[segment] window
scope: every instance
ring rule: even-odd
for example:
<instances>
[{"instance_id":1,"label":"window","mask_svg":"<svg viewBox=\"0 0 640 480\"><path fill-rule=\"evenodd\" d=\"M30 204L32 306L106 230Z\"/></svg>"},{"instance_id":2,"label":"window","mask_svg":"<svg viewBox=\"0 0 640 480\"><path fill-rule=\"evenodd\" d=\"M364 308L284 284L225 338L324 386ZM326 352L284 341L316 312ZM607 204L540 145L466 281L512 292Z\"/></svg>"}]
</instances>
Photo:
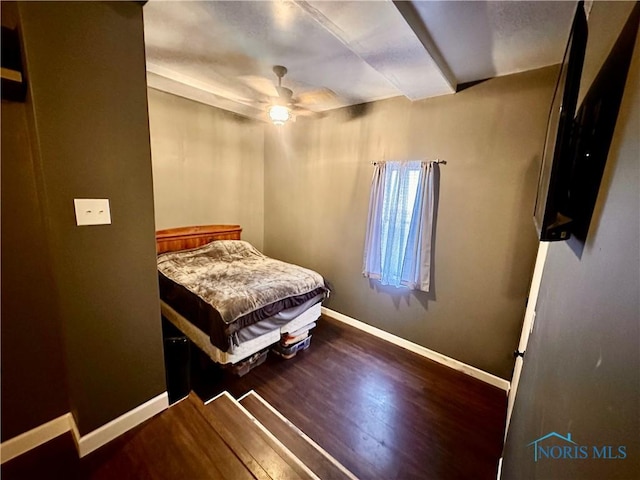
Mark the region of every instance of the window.
<instances>
[{"instance_id":1,"label":"window","mask_svg":"<svg viewBox=\"0 0 640 480\"><path fill-rule=\"evenodd\" d=\"M434 162L410 161L412 162L385 162L376 164L372 183L364 257L363 276L379 280L382 284L428 291L429 287L431 259L431 245L434 198Z\"/></svg>"}]
</instances>

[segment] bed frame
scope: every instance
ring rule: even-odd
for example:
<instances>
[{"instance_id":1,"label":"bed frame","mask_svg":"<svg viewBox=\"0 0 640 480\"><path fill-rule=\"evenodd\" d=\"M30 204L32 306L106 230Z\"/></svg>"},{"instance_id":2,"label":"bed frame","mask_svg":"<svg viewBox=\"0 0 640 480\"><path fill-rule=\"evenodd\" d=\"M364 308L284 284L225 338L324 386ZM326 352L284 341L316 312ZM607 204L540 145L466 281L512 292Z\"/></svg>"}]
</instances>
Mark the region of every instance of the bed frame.
<instances>
[{"instance_id":1,"label":"bed frame","mask_svg":"<svg viewBox=\"0 0 640 480\"><path fill-rule=\"evenodd\" d=\"M156 245L158 255L164 253L190 249L199 247L216 240L240 240L242 229L239 225L225 225L207 225L180 227L160 230L156 231ZM207 336L196 327L187 319L162 300L160 300L162 315L181 331L196 345L215 362L223 364L227 362L221 361L219 352L210 342ZM236 362L241 359L233 357Z\"/></svg>"},{"instance_id":2,"label":"bed frame","mask_svg":"<svg viewBox=\"0 0 640 480\"><path fill-rule=\"evenodd\" d=\"M202 226L196 226L182 227L160 230L156 231L157 254L194 248L201 246L216 240L240 240L242 229L239 225L206 225Z\"/></svg>"},{"instance_id":3,"label":"bed frame","mask_svg":"<svg viewBox=\"0 0 640 480\"><path fill-rule=\"evenodd\" d=\"M200 226L181 227L156 231L157 254L200 247L215 240L240 240L242 229L239 225L206 225ZM264 344L254 341L247 351L226 355L212 345L207 335L194 326L190 321L182 316L164 301L160 300L162 314L181 331L197 346L216 363L223 365L231 365L246 360L280 339L280 329L263 336L267 340ZM317 304L291 321L286 325L295 330L312 322L320 316L320 304Z\"/></svg>"}]
</instances>

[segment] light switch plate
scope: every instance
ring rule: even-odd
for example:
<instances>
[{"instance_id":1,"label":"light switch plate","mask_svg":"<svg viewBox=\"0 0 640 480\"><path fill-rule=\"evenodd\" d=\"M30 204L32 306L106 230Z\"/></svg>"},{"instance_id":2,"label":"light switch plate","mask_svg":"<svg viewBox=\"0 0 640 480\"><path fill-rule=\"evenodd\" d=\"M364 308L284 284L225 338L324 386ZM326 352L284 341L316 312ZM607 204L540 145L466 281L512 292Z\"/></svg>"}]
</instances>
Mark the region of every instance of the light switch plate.
<instances>
[{"instance_id":1,"label":"light switch plate","mask_svg":"<svg viewBox=\"0 0 640 480\"><path fill-rule=\"evenodd\" d=\"M79 226L111 224L110 208L109 203L109 199L74 199L75 212L77 225Z\"/></svg>"}]
</instances>

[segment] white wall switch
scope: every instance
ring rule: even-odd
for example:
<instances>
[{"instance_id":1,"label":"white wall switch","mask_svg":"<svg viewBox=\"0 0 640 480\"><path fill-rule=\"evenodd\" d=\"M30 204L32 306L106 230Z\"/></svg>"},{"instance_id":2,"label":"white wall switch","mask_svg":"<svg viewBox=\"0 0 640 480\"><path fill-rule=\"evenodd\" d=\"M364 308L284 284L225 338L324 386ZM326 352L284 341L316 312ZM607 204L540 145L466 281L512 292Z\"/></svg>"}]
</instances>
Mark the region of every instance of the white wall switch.
<instances>
[{"instance_id":1,"label":"white wall switch","mask_svg":"<svg viewBox=\"0 0 640 480\"><path fill-rule=\"evenodd\" d=\"M110 208L109 203L109 199L74 199L76 221L78 226L111 224Z\"/></svg>"}]
</instances>

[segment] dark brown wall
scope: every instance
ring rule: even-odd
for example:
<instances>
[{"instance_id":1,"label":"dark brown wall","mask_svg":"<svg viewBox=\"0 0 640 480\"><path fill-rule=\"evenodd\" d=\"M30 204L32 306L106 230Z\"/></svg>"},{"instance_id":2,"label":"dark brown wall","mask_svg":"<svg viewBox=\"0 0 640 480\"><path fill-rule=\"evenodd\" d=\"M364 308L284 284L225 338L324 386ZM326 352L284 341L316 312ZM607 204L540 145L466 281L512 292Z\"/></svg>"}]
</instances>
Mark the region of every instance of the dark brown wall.
<instances>
[{"instance_id":1,"label":"dark brown wall","mask_svg":"<svg viewBox=\"0 0 640 480\"><path fill-rule=\"evenodd\" d=\"M41 175L48 244L53 255L52 264L64 334L68 373L70 406L81 434L85 434L165 391L155 257L153 202L145 74L142 6L136 2L23 2L19 7L37 133L39 160L36 175ZM81 227L75 226L73 198L110 198L112 225Z\"/></svg>"},{"instance_id":2,"label":"dark brown wall","mask_svg":"<svg viewBox=\"0 0 640 480\"><path fill-rule=\"evenodd\" d=\"M1 170L1 275L2 405L2 442L70 411L69 410L60 317L58 312L50 258L44 229L42 199L36 184L34 160L30 138L29 112L32 106L30 97L26 103L2 101ZM16 4L11 2L1 2L2 25L14 28L19 24Z\"/></svg>"},{"instance_id":3,"label":"dark brown wall","mask_svg":"<svg viewBox=\"0 0 640 480\"><path fill-rule=\"evenodd\" d=\"M640 41L638 38L594 214L582 256L578 258L567 241L550 245L544 269L533 333L529 343L505 449L503 479L637 479L640 468L640 308L640 157L639 143L640 123ZM595 2L589 20L589 40L583 85L589 86L603 59L599 52L602 44L612 46L632 5L626 2ZM534 463L532 441L553 431L565 436L568 432L579 446L588 446L588 456L592 457L592 446L612 446L614 454L618 455L618 446L626 446L626 459L543 459ZM611 25L612 17L620 20L617 25ZM597 51L600 62L594 61L593 56Z\"/></svg>"},{"instance_id":4,"label":"dark brown wall","mask_svg":"<svg viewBox=\"0 0 640 480\"><path fill-rule=\"evenodd\" d=\"M503 378L510 378L515 347L520 333L537 244L531 215L547 116L557 69L553 67L492 79L452 95L411 102L401 97L372 103L360 109L340 109L320 119L303 119L280 128L265 126L265 252L274 257L313 268L325 276L336 287L326 305L332 309ZM430 294L386 287L362 277L362 262L373 161L382 159L444 159L449 163L441 168L432 286Z\"/></svg>"}]
</instances>

